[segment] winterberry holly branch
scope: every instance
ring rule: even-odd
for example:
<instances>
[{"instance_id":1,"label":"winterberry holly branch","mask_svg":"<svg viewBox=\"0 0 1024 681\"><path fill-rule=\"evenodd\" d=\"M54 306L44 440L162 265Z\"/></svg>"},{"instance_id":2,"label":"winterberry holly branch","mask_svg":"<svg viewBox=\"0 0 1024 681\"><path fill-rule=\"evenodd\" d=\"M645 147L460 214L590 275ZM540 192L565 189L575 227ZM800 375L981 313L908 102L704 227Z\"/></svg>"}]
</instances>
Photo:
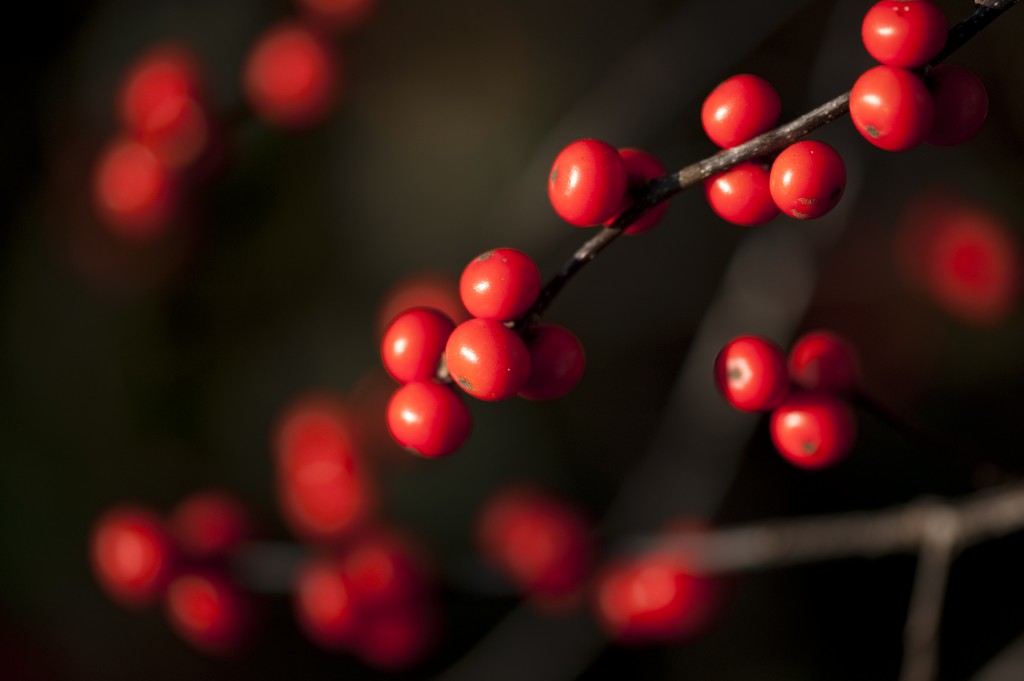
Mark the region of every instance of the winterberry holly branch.
<instances>
[{"instance_id":1,"label":"winterberry holly branch","mask_svg":"<svg viewBox=\"0 0 1024 681\"><path fill-rule=\"evenodd\" d=\"M768 156L785 148L816 129L841 117L850 111L850 90L790 121L743 143L653 180L634 192L633 203L608 226L586 241L544 286L534 304L514 325L520 326L539 320L568 281L603 250L623 234L626 229L654 207L675 195L743 162ZM1018 0L976 0L974 12L949 29L945 45L936 57L927 63L926 70L945 60L1010 8L1017 4Z\"/></svg>"}]
</instances>

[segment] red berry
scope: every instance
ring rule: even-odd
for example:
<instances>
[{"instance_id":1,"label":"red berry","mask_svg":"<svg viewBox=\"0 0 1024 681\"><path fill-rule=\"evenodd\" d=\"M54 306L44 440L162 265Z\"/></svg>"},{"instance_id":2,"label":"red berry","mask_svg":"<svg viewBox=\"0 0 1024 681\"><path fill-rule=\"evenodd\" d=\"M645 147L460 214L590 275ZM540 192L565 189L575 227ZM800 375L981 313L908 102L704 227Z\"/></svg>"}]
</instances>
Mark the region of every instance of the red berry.
<instances>
[{"instance_id":1,"label":"red berry","mask_svg":"<svg viewBox=\"0 0 1024 681\"><path fill-rule=\"evenodd\" d=\"M172 626L187 642L206 652L220 654L232 652L242 643L247 633L250 619L249 605L239 588L224 577L214 572L190 572L181 575L173 580L168 587L166 599L167 615Z\"/></svg>"},{"instance_id":2,"label":"red berry","mask_svg":"<svg viewBox=\"0 0 1024 681\"><path fill-rule=\"evenodd\" d=\"M491 401L499 401L513 396L525 386L530 374L530 355L522 339L514 331L494 320L472 319L457 326L449 337L445 353L448 370L453 380L466 392L480 399Z\"/></svg>"},{"instance_id":3,"label":"red berry","mask_svg":"<svg viewBox=\"0 0 1024 681\"><path fill-rule=\"evenodd\" d=\"M433 607L428 603L412 603L395 607L376 609L366 614L358 630L352 651L365 663L378 669L389 671L405 670L419 663L430 651L438 634L439 623Z\"/></svg>"},{"instance_id":4,"label":"red berry","mask_svg":"<svg viewBox=\"0 0 1024 681\"><path fill-rule=\"evenodd\" d=\"M195 59L189 50L180 45L163 45L149 51L136 62L126 75L122 83L118 104L121 119L129 131L153 150L164 164L178 169L198 159L209 143L209 127L200 84L199 70Z\"/></svg>"},{"instance_id":5,"label":"red berry","mask_svg":"<svg viewBox=\"0 0 1024 681\"><path fill-rule=\"evenodd\" d=\"M770 423L771 437L777 449L786 460L801 468L818 469L830 466L845 458L852 447L856 434L856 424L853 412L841 398L826 392L798 392L789 396L783 404L772 412Z\"/></svg>"},{"instance_id":6,"label":"red berry","mask_svg":"<svg viewBox=\"0 0 1024 681\"><path fill-rule=\"evenodd\" d=\"M584 348L576 335L564 327L554 324L540 323L526 331L526 345L529 352L531 367L529 377L525 385L519 392L519 396L533 400L547 400L556 399L567 394L575 387L582 377L585 369L586 360Z\"/></svg>"},{"instance_id":7,"label":"red berry","mask_svg":"<svg viewBox=\"0 0 1024 681\"><path fill-rule=\"evenodd\" d=\"M295 605L296 615L302 628L311 639L327 649L336 650L344 648L352 642L359 625L359 613L355 595L351 584L344 572L340 558L334 555L313 558L300 569L295 580Z\"/></svg>"},{"instance_id":8,"label":"red berry","mask_svg":"<svg viewBox=\"0 0 1024 681\"><path fill-rule=\"evenodd\" d=\"M334 29L341 30L346 30L363 23L372 12L376 4L376 0L298 0L299 6L314 18Z\"/></svg>"},{"instance_id":9,"label":"red berry","mask_svg":"<svg viewBox=\"0 0 1024 681\"><path fill-rule=\"evenodd\" d=\"M860 380L859 366L856 354L852 347L841 337L828 331L816 331L805 334L795 342L790 352L788 365L791 378L795 383L808 390L822 390L841 393L853 393L858 387Z\"/></svg>"},{"instance_id":10,"label":"red berry","mask_svg":"<svg viewBox=\"0 0 1024 681\"><path fill-rule=\"evenodd\" d=\"M789 380L784 353L778 345L758 336L741 336L729 342L719 353L715 362L715 378L719 391L734 408L744 411L768 411L781 404L789 391Z\"/></svg>"},{"instance_id":11,"label":"red berry","mask_svg":"<svg viewBox=\"0 0 1024 681\"><path fill-rule=\"evenodd\" d=\"M341 566L359 606L365 611L395 607L419 601L427 594L428 579L419 550L410 539L397 531L375 528L359 536L341 558Z\"/></svg>"},{"instance_id":12,"label":"red berry","mask_svg":"<svg viewBox=\"0 0 1024 681\"><path fill-rule=\"evenodd\" d=\"M191 495L179 503L171 515L169 524L176 540L183 551L195 557L208 557L225 556L252 535L251 522L247 511L235 497L225 492L214 490L206 490Z\"/></svg>"},{"instance_id":13,"label":"red berry","mask_svg":"<svg viewBox=\"0 0 1024 681\"><path fill-rule=\"evenodd\" d=\"M758 75L742 74L731 77L720 84L708 95L702 106L701 119L704 130L713 143L724 148L733 147L749 140L771 129L778 121L781 111L781 100L772 85Z\"/></svg>"},{"instance_id":14,"label":"red berry","mask_svg":"<svg viewBox=\"0 0 1024 681\"><path fill-rule=\"evenodd\" d=\"M174 206L174 186L170 173L149 147L135 141L121 139L111 143L99 155L93 178L93 195L98 212L106 225L112 230L122 236L134 238L149 238L163 231L170 219Z\"/></svg>"},{"instance_id":15,"label":"red berry","mask_svg":"<svg viewBox=\"0 0 1024 681\"><path fill-rule=\"evenodd\" d=\"M868 10L862 24L862 37L864 45L870 55L883 64L906 68L914 68L923 65L936 56L945 44L947 36L947 22L941 8L929 0L882 0Z\"/></svg>"},{"instance_id":16,"label":"red berry","mask_svg":"<svg viewBox=\"0 0 1024 681\"><path fill-rule=\"evenodd\" d=\"M768 170L763 164L756 162L744 162L729 170L709 178L704 185L706 199L713 210L722 218L734 224L752 226L763 224L779 214L779 210L772 198L770 187L770 175Z\"/></svg>"},{"instance_id":17,"label":"red berry","mask_svg":"<svg viewBox=\"0 0 1024 681\"><path fill-rule=\"evenodd\" d=\"M398 444L426 457L433 458L448 454L458 449L467 439L471 429L471 414L463 399L449 386L429 381L415 381L406 384L395 391L388 404L386 417L389 431Z\"/></svg>"},{"instance_id":18,"label":"red berry","mask_svg":"<svg viewBox=\"0 0 1024 681\"><path fill-rule=\"evenodd\" d=\"M940 64L930 70L923 80L931 95L934 103L935 117L926 139L929 144L940 146L953 146L964 142L975 136L981 128L987 116L988 108L988 96L986 88L980 79L968 69L950 64Z\"/></svg>"},{"instance_id":19,"label":"red berry","mask_svg":"<svg viewBox=\"0 0 1024 681\"><path fill-rule=\"evenodd\" d=\"M330 49L316 34L298 24L284 23L274 27L260 37L247 59L245 67L245 87L250 103L261 117L271 124L286 127L302 127L315 123L325 116L336 94L338 73Z\"/></svg>"},{"instance_id":20,"label":"red berry","mask_svg":"<svg viewBox=\"0 0 1024 681\"><path fill-rule=\"evenodd\" d=\"M385 332L381 345L381 356L384 367L395 380L403 383L418 380L425 380L436 376L448 337L455 327L454 321L439 311L429 308L415 308L406 311L394 319Z\"/></svg>"},{"instance_id":21,"label":"red berry","mask_svg":"<svg viewBox=\"0 0 1024 681\"><path fill-rule=\"evenodd\" d=\"M557 214L573 225L583 227L599 225L614 215L620 210L626 194L627 184L627 171L625 163L617 150L609 144L598 140L586 139L571 143L560 152L553 163L548 179L548 195Z\"/></svg>"},{"instance_id":22,"label":"red berry","mask_svg":"<svg viewBox=\"0 0 1024 681\"><path fill-rule=\"evenodd\" d=\"M589 526L580 513L560 499L530 488L513 487L504 490L489 500L481 511L477 526L478 541L484 556L508 577L521 590L540 599L565 596L581 586L591 567L592 551Z\"/></svg>"},{"instance_id":23,"label":"red berry","mask_svg":"<svg viewBox=\"0 0 1024 681\"><path fill-rule=\"evenodd\" d=\"M658 159L649 153L638 149L625 148L619 150L627 171L627 191L633 191L641 189L649 182L666 174L666 169ZM665 216L669 205L668 201L664 201L651 208L638 219L624 230L624 234L635 235L648 231L659 224ZM616 214L604 222L605 226L610 227L618 218L632 203L632 198L627 195L620 210Z\"/></svg>"},{"instance_id":24,"label":"red berry","mask_svg":"<svg viewBox=\"0 0 1024 681\"><path fill-rule=\"evenodd\" d=\"M921 143L931 130L934 118L934 105L931 95L920 78L911 72L897 67L882 65L868 70L859 77L851 90L849 106L851 120L863 137L879 148L890 151L901 151L909 149Z\"/></svg>"},{"instance_id":25,"label":"red berry","mask_svg":"<svg viewBox=\"0 0 1024 681\"><path fill-rule=\"evenodd\" d=\"M791 145L781 152L772 165L769 181L771 196L777 207L785 214L798 219L814 219L827 213L835 207L845 191L846 173L842 159L832 147L822 142L805 140Z\"/></svg>"},{"instance_id":26,"label":"red berry","mask_svg":"<svg viewBox=\"0 0 1024 681\"><path fill-rule=\"evenodd\" d=\"M512 321L525 313L536 300L541 288L541 277L538 267L527 254L512 248L498 248L482 254L468 264L461 275L460 284L461 299L467 311L475 317L500 321Z\"/></svg>"},{"instance_id":27,"label":"red berry","mask_svg":"<svg viewBox=\"0 0 1024 681\"><path fill-rule=\"evenodd\" d=\"M162 521L156 513L146 508L135 506L124 506L109 510L96 521L91 535L90 556L94 574L101 586L111 598L126 607L141 607L151 604L161 597L175 570L176 560L173 542Z\"/></svg>"},{"instance_id":28,"label":"red berry","mask_svg":"<svg viewBox=\"0 0 1024 681\"><path fill-rule=\"evenodd\" d=\"M309 397L296 402L285 415L277 429L276 446L278 499L286 522L295 533L310 541L335 541L345 536L365 518L373 504L372 493L352 431L342 408L329 398Z\"/></svg>"},{"instance_id":29,"label":"red berry","mask_svg":"<svg viewBox=\"0 0 1024 681\"><path fill-rule=\"evenodd\" d=\"M698 633L706 628L715 612L718 598L714 583L708 579L694 574L681 558L666 551L613 562L599 579L596 594L596 605L601 623L610 636L622 642L636 644L677 640Z\"/></svg>"}]
</instances>

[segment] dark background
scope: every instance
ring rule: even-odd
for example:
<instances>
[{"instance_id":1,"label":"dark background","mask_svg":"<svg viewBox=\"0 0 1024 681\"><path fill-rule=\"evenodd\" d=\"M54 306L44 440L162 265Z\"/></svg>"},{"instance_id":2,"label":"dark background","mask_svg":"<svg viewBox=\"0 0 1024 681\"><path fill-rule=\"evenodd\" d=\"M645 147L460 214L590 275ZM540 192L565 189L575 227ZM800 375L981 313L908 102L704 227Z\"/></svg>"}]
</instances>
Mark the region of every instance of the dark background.
<instances>
[{"instance_id":1,"label":"dark background","mask_svg":"<svg viewBox=\"0 0 1024 681\"><path fill-rule=\"evenodd\" d=\"M125 245L106 235L92 213L88 194L92 159L117 126L112 103L122 71L145 48L168 37L190 44L202 59L215 112L244 112L239 75L248 45L267 25L296 12L287 2L166 0L150 2L54 2L6 8L0 138L0 679L361 678L377 674L346 657L318 652L296 629L286 595L266 595L266 627L253 649L226 661L204 657L176 639L159 612L123 612L100 592L87 569L87 536L97 514L130 499L165 510L191 491L213 485L231 489L250 505L268 540L290 540L274 508L269 437L275 417L295 396L316 387L362 403L377 366L375 319L378 303L399 277L434 270L455 277L468 259L495 245L523 248L549 277L587 235L557 220L543 195L547 167L562 145L585 136L649 149L674 169L713 153L699 126L699 102L716 83L737 72L755 72L777 85L786 120L844 91L871 62L859 43L859 21L870 2L494 1L382 1L370 21L337 41L345 75L339 104L325 124L297 133L278 132L243 114L227 133L231 159L224 173L194 195L172 238L149 246ZM477 430L465 448L442 462L381 458L377 466L384 514L433 548L448 612L445 642L417 677L447 669L517 605L513 596L493 592L472 555L472 514L488 493L512 478L541 481L601 519L608 550L684 515L723 525L775 517L882 507L926 495L960 495L1022 470L1021 309L993 327L966 324L908 286L892 255L894 234L909 199L937 188L988 208L1020 240L1024 214L1024 97L1018 65L1024 63L1024 10L1013 10L951 59L977 71L990 90L991 118L977 139L961 147L890 154L871 148L844 118L814 134L842 152L851 178L838 211L808 225L784 219L750 231L718 221L696 190L677 196L663 226L641 238L621 240L569 285L547 316L575 330L588 349L588 372L577 392L553 404L473 404ZM482 659L487 678L526 678L895 679L914 560L899 556L762 572L739 579L717 627L693 642L636 650L602 645L588 613L519 628L510 653ZM821 325L839 330L860 349L868 385L891 409L968 452L971 467L907 441L876 419L862 417L859 443L848 463L820 474L793 470L772 451L764 422L725 410L707 374L686 372L733 334L760 332L786 345L799 331ZM942 679L968 678L1024 630L1021 538L1011 536L967 551L954 566L943 626ZM951 21L968 14L970 2L940 2Z\"/></svg>"}]
</instances>

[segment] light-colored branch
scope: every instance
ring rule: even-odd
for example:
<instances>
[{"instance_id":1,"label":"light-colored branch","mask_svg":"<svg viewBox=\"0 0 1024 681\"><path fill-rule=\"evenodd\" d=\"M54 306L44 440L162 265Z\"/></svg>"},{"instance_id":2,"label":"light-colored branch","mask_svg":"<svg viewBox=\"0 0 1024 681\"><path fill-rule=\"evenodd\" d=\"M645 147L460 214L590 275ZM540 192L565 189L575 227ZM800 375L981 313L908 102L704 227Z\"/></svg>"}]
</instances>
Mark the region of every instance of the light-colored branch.
<instances>
[{"instance_id":1,"label":"light-colored branch","mask_svg":"<svg viewBox=\"0 0 1024 681\"><path fill-rule=\"evenodd\" d=\"M925 534L919 557L904 634L904 653L900 681L934 681L939 667L939 629L943 608L943 602L959 526L957 517L951 514L935 513L925 528Z\"/></svg>"}]
</instances>

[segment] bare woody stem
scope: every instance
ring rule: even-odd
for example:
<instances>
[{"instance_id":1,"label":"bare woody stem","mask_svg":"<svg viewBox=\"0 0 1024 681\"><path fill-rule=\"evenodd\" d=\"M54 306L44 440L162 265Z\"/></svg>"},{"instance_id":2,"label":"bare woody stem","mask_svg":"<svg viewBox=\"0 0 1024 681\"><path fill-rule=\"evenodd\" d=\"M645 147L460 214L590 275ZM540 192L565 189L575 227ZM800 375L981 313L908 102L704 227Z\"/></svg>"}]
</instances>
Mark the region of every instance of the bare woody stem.
<instances>
[{"instance_id":1,"label":"bare woody stem","mask_svg":"<svg viewBox=\"0 0 1024 681\"><path fill-rule=\"evenodd\" d=\"M968 546L1024 529L1024 481L983 491L957 501L928 500L883 510L771 521L717 530L705 530L659 538L650 542L650 546L679 553L686 558L687 564L696 571L716 574L747 571L849 558L870 558L901 553L914 554L940 537L950 553Z\"/></svg>"},{"instance_id":2,"label":"bare woody stem","mask_svg":"<svg viewBox=\"0 0 1024 681\"><path fill-rule=\"evenodd\" d=\"M719 152L712 156L687 166L678 171L653 180L635 194L633 203L610 227L604 228L583 244L543 288L531 309L515 323L516 327L538 321L568 281L580 270L623 233L625 229L650 209L681 191L697 184L740 163L767 156L781 150L818 128L848 113L850 92L848 91L799 117L740 145ZM978 0L973 13L950 29L945 47L929 66L939 63L965 44L1009 8L1016 4L1019 0Z\"/></svg>"}]
</instances>

